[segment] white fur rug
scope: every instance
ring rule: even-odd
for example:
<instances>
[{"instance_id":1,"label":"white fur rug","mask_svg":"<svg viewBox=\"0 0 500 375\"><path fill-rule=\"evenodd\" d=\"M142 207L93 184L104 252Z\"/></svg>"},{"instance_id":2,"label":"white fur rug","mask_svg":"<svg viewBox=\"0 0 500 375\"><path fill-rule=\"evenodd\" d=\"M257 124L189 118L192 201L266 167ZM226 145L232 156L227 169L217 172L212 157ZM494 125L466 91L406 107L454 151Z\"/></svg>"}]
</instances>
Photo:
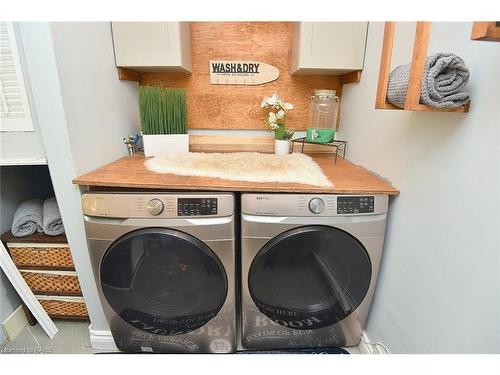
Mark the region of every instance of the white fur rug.
<instances>
[{"instance_id":1,"label":"white fur rug","mask_svg":"<svg viewBox=\"0 0 500 375\"><path fill-rule=\"evenodd\" d=\"M214 177L223 179L254 182L298 183L326 187L332 187L333 185L324 174L322 170L312 158L304 154L296 153L280 156L268 154L249 152L239 152L235 153L195 153L159 155L145 162L146 169L158 173L168 173L186 176Z\"/></svg>"}]
</instances>

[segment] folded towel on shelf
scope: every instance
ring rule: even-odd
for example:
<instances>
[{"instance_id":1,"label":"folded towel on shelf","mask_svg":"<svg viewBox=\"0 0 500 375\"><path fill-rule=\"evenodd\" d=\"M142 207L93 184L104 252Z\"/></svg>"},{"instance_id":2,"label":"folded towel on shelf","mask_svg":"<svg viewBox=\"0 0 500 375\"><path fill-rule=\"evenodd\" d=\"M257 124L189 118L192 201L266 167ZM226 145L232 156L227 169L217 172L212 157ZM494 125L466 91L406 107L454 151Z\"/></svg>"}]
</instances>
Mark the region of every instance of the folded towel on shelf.
<instances>
[{"instance_id":1,"label":"folded towel on shelf","mask_svg":"<svg viewBox=\"0 0 500 375\"><path fill-rule=\"evenodd\" d=\"M55 236L64 233L64 228L60 213L56 199L53 197L45 200L43 204L43 231L48 235Z\"/></svg>"},{"instance_id":2,"label":"folded towel on shelf","mask_svg":"<svg viewBox=\"0 0 500 375\"><path fill-rule=\"evenodd\" d=\"M427 57L423 74L420 99L421 103L437 108L456 108L461 106L470 100L470 94L463 91L468 81L470 73L463 60L458 55L447 53L438 53ZM405 64L397 67L390 73L387 96L387 101L401 108L404 108L408 86L411 64Z\"/></svg>"},{"instance_id":3,"label":"folded towel on shelf","mask_svg":"<svg viewBox=\"0 0 500 375\"><path fill-rule=\"evenodd\" d=\"M42 232L43 214L43 200L39 199L31 199L22 202L16 209L11 229L13 235L17 237L29 236L37 232Z\"/></svg>"}]
</instances>

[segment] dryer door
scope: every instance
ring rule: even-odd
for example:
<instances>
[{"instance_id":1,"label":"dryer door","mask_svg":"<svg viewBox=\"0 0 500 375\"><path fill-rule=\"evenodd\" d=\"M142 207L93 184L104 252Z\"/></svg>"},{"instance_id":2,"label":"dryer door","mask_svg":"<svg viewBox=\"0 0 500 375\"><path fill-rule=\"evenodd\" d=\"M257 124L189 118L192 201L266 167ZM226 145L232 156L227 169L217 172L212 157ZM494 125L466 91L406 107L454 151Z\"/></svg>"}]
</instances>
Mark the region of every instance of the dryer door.
<instances>
[{"instance_id":1,"label":"dryer door","mask_svg":"<svg viewBox=\"0 0 500 375\"><path fill-rule=\"evenodd\" d=\"M227 278L222 264L218 257L206 244L186 233L166 228L146 228L131 232L120 238L110 245L103 257L100 268L100 280L105 298L113 310L127 323L146 332L162 335L172 335L190 332L204 325L216 315L224 304L227 292Z\"/></svg>"},{"instance_id":2,"label":"dryer door","mask_svg":"<svg viewBox=\"0 0 500 375\"><path fill-rule=\"evenodd\" d=\"M279 235L267 243L256 255L249 270L248 283L250 295L260 311L275 322L284 326L296 329L316 329L334 324L350 315L362 302L370 285L372 269L368 253L358 240L346 232L337 228L325 226L306 226L289 230Z\"/></svg>"}]
</instances>

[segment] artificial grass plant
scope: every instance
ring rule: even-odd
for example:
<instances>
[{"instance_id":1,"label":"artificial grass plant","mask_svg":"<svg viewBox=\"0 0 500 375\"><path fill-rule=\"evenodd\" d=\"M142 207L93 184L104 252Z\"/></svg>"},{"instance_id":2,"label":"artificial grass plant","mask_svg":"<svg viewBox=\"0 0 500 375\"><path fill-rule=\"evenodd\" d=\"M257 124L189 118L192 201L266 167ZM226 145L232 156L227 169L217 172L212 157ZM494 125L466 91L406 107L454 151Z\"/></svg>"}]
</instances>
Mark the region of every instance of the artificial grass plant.
<instances>
[{"instance_id":1,"label":"artificial grass plant","mask_svg":"<svg viewBox=\"0 0 500 375\"><path fill-rule=\"evenodd\" d=\"M158 86L139 86L139 104L142 133L146 135L167 134L187 134L187 117L186 94L184 89L178 88L170 88Z\"/></svg>"}]
</instances>

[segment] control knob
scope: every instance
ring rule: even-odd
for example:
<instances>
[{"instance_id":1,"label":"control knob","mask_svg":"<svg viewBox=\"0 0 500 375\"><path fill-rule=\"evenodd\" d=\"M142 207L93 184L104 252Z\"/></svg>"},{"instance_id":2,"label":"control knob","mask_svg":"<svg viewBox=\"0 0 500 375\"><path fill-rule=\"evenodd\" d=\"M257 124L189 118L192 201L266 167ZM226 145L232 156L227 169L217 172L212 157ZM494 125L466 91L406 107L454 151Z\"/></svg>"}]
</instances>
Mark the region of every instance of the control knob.
<instances>
[{"instance_id":1,"label":"control knob","mask_svg":"<svg viewBox=\"0 0 500 375\"><path fill-rule=\"evenodd\" d=\"M164 205L162 201L161 200L157 198L152 198L147 204L146 208L149 213L154 216L156 216L162 213L164 209Z\"/></svg>"},{"instance_id":2,"label":"control knob","mask_svg":"<svg viewBox=\"0 0 500 375\"><path fill-rule=\"evenodd\" d=\"M321 198L317 197L313 197L309 202L309 208L312 213L318 214L324 211L325 205L324 201Z\"/></svg>"}]
</instances>

